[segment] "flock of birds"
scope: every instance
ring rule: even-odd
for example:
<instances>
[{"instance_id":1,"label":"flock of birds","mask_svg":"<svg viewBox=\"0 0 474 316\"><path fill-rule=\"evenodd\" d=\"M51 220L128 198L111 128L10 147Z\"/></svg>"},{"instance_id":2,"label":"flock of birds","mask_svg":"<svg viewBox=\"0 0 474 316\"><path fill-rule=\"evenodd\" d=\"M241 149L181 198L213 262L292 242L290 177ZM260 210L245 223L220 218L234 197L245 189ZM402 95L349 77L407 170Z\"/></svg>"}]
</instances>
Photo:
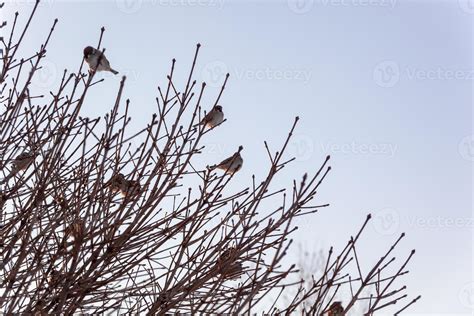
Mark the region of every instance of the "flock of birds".
<instances>
[{"instance_id":1,"label":"flock of birds","mask_svg":"<svg viewBox=\"0 0 474 316\"><path fill-rule=\"evenodd\" d=\"M109 61L101 51L89 46L84 49L84 59L89 67L90 71L109 71L115 74L119 73L111 67ZM138 181L130 180L126 180L124 175L120 173L110 179L108 185L110 185L112 191L121 192L122 195L126 196L132 194L134 194L140 190L140 185ZM232 175L241 169L243 164L243 160L240 151L244 148L240 145L238 151L218 164L208 167L210 170L219 169L223 170L227 174ZM199 124L209 128L214 128L223 122L224 116L222 106L216 104L204 117ZM336 301L332 303L327 312L329 316L344 316L344 309L340 301Z\"/></svg>"},{"instance_id":2,"label":"flock of birds","mask_svg":"<svg viewBox=\"0 0 474 316\"><path fill-rule=\"evenodd\" d=\"M89 71L109 71L115 74L119 73L111 67L110 63L104 54L99 50L88 45L84 50L84 59L89 67ZM124 196L136 193L140 191L140 185L138 181L132 180L126 180L124 174L120 173L111 178L107 184L113 192L121 192ZM240 152L243 148L241 145L238 150L231 156L217 164L209 167L209 170L219 169L223 170L227 174L232 175L241 169L243 164L243 160ZM22 170L26 170L31 165L37 156L34 151L24 151L12 160L12 167L11 176ZM213 128L224 122L224 113L221 105L215 105L204 117L199 124L201 126L203 125L208 128ZM0 183L8 181L9 176Z\"/></svg>"},{"instance_id":3,"label":"flock of birds","mask_svg":"<svg viewBox=\"0 0 474 316\"><path fill-rule=\"evenodd\" d=\"M90 71L108 71L118 75L118 72L112 68L111 69L110 63L103 52L91 46L87 46L83 52L85 61L88 65ZM232 155L218 164L209 167L210 170L217 169L225 170L225 173L231 175L240 170L243 164L243 160L239 152L244 148L240 146L237 152ZM213 128L222 123L224 119L224 115L222 106L216 105L204 116L199 125L204 125L209 128Z\"/></svg>"},{"instance_id":4,"label":"flock of birds","mask_svg":"<svg viewBox=\"0 0 474 316\"><path fill-rule=\"evenodd\" d=\"M84 50L84 60L89 66L89 71L109 71L116 75L119 72L110 67L109 61L103 52L91 46L87 46ZM232 175L241 169L244 162L240 153L243 148L241 145L238 150L233 155L217 164L209 167L210 170L219 169L223 170L227 174ZM209 128L213 128L220 124L224 121L224 113L221 105L216 105L204 116L199 125L204 125ZM116 186L119 188L124 187L125 179L115 179L122 183ZM137 186L132 184L132 188ZM123 192L123 189L117 189Z\"/></svg>"},{"instance_id":5,"label":"flock of birds","mask_svg":"<svg viewBox=\"0 0 474 316\"><path fill-rule=\"evenodd\" d=\"M115 74L119 73L111 67L109 61L101 51L88 45L84 50L84 59L89 67L89 71L109 71ZM114 192L120 192L123 196L133 195L139 192L142 188L137 180L127 180L123 174L119 173L111 178L106 184ZM219 169L223 170L227 174L232 175L241 169L243 164L243 160L239 152L244 148L240 145L238 151L231 156L217 164L209 167L209 170ZM216 104L204 117L199 124L209 128L214 128L223 122L224 116L222 106ZM35 159L35 153L26 151L17 156L12 162L12 173L17 173L18 171L27 169ZM344 309L340 301L336 301L332 303L327 312L329 316L340 316L344 315Z\"/></svg>"}]
</instances>

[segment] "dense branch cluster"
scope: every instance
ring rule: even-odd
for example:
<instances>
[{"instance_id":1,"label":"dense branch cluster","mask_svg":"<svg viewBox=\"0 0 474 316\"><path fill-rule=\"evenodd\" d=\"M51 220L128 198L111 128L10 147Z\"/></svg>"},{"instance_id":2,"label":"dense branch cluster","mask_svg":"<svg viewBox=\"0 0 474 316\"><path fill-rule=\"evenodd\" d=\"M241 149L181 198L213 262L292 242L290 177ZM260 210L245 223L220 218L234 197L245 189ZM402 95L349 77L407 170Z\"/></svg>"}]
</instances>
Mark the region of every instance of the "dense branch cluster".
<instances>
[{"instance_id":1,"label":"dense branch cluster","mask_svg":"<svg viewBox=\"0 0 474 316\"><path fill-rule=\"evenodd\" d=\"M294 283L287 281L298 272L297 267L283 262L291 243L290 236L297 228L292 224L297 216L309 216L323 206L314 202L317 190L330 170L327 157L320 168L294 182L290 189L270 190L270 184L291 160L285 160L284 154L297 123L296 118L281 148L274 152L266 142L269 164L261 180L254 176L248 186L235 191L228 186L239 174L204 166L196 167L193 160L203 152L202 140L221 125L200 124L206 111L217 106L227 83L227 76L213 104L202 104L206 85L192 80L200 45L196 49L189 76L181 90L174 82L175 60L163 86L157 90L156 106L157 112L138 133L130 133L129 101L122 97L126 77L120 81L113 108L102 118L81 117L81 109L87 101L88 92L100 85L101 80L95 80L96 71L87 72L83 60L76 73L64 71L60 84L47 96L37 95L29 83L40 68L57 21L53 25L39 51L31 57L19 58L17 53L37 8L37 2L26 25L19 28L15 14L9 37L3 41L3 64L0 76L1 92L0 107L0 309L1 313L26 313L38 315L85 313L154 314L177 313L224 313L241 314L260 311L275 314L286 314L299 311L314 315L351 313L356 303L364 300L367 315L405 299L404 288L393 289L394 280L407 273L405 268L413 253L391 274L386 272L396 263L391 256L402 235L367 273L363 274L357 258L356 245L370 218L370 214L360 230L339 253L330 249L320 276ZM339 306L335 298L341 293L349 294ZM292 298L284 303L280 298L290 290ZM265 201L281 204L270 210ZM95 49L100 50L104 28ZM402 311L416 299L400 305Z\"/></svg>"}]
</instances>

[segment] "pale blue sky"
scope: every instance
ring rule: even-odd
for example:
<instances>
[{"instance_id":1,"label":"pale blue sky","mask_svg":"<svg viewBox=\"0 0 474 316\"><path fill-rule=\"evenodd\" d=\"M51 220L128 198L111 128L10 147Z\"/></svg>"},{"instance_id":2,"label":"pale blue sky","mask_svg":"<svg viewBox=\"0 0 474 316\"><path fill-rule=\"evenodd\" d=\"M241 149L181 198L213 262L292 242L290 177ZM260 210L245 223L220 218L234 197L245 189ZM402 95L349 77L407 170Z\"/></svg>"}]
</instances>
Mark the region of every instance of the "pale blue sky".
<instances>
[{"instance_id":1,"label":"pale blue sky","mask_svg":"<svg viewBox=\"0 0 474 316\"><path fill-rule=\"evenodd\" d=\"M132 100L135 126L146 123L155 109L156 83L163 84L172 58L176 58L178 75L184 77L190 65L196 42L203 44L197 68L197 79L207 81L211 86L210 95L215 96L219 91L211 87L222 80L222 74L230 71L231 77L221 102L228 121L206 140L210 157L216 161L229 155L242 143L245 165L236 182L250 183L252 173L262 176L261 168L267 163L262 140L268 140L274 149L280 145L296 115L302 118L289 151L298 158L279 178L278 184L284 188L306 171L315 171L327 154L331 154L333 170L320 191L320 201L332 205L307 221L301 221L295 239L310 248L344 247L348 237L357 230L369 211L376 217L366 233L362 255L368 264L377 259L401 232L408 233L398 252L404 258L413 247L418 251L409 268L410 273L405 282L412 297L422 293L423 299L409 311L413 314L470 315L474 306L473 259L472 165L474 158L474 144L472 126L472 19L474 15L474 1L330 0L301 0L297 3L284 1L181 0L75 2L46 0L35 18L27 49L36 51L55 17L60 20L48 51L48 72L36 85L48 88L57 86L63 68L76 70L81 61L83 47L96 44L101 25L107 29L103 43L112 66L128 77L125 95ZM100 89L93 90L83 116L102 116L112 104L120 78L101 74L106 80ZM33 1L10 2L7 10L19 10L25 16Z\"/></svg>"}]
</instances>

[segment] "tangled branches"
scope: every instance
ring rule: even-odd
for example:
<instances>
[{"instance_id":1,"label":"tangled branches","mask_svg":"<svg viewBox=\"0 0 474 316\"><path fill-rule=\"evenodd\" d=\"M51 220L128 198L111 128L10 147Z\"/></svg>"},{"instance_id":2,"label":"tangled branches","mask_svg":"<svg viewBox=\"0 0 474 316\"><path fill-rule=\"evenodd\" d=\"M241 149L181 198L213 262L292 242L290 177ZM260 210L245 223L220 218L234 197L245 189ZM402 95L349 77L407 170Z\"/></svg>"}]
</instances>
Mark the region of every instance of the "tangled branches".
<instances>
[{"instance_id":1,"label":"tangled branches","mask_svg":"<svg viewBox=\"0 0 474 316\"><path fill-rule=\"evenodd\" d=\"M296 117L281 148L274 152L266 142L269 164L261 181L254 175L249 186L234 191L228 186L239 174L245 152L241 148L226 162L209 167L195 165L195 157L203 154L202 140L222 124L221 120L210 125L204 110L216 109L227 82L227 76L213 104L201 104L207 86L192 79L200 47L198 43L188 78L183 89L179 89L174 81L175 59L162 89L158 87L157 111L146 126L136 133L130 134L130 101L122 98L126 77L121 79L112 109L102 118L89 118L79 116L90 90L100 83L94 70L87 72L83 60L75 73L64 72L59 86L47 96L36 95L29 83L40 68L57 19L37 53L30 57L17 60L17 52L37 8L37 3L25 27L16 41L17 14L8 41L4 43L3 67L0 76L1 89L0 138L1 187L0 198L0 309L5 313L53 314L94 313L217 313L243 314L258 311L280 314L293 312L311 297L313 302L304 309L310 314L336 313L335 295L350 288L350 298L342 303L343 313L349 313L357 301L364 300L369 303L365 312L369 315L404 298L403 289L391 290L394 280L406 273L405 268L413 252L393 276L384 274L395 260L388 257L403 235L367 274L363 275L357 259L356 244L370 216L358 233L336 257L331 248L323 275L308 288L302 287L303 281L288 285L287 278L298 271L294 265L286 266L282 262L291 244L289 237L297 228L293 224L295 217L308 215L327 205L314 203L317 191L330 170L328 156L313 174L305 175L288 190L270 191L270 183L291 160L285 160L284 154L297 123ZM289 288L298 289L292 301L284 306L278 298ZM272 210L263 205L266 200L283 202ZM358 269L355 278L348 274L348 267L355 263ZM361 297L362 289L374 288L370 297ZM96 49L101 50L103 28ZM274 304L265 304L269 297ZM186 189L189 183L199 183Z\"/></svg>"}]
</instances>

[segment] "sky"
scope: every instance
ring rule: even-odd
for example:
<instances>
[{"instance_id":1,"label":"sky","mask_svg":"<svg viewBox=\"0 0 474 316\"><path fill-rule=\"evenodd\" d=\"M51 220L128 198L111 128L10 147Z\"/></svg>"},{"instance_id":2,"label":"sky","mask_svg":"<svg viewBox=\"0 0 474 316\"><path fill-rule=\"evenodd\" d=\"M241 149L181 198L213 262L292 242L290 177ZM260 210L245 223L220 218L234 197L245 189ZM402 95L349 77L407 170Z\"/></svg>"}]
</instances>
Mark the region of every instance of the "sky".
<instances>
[{"instance_id":1,"label":"sky","mask_svg":"<svg viewBox=\"0 0 474 316\"><path fill-rule=\"evenodd\" d=\"M138 128L147 122L155 109L156 85L165 83L172 58L177 58L177 75L184 79L191 64L196 44L202 43L195 79L208 82L210 98L217 96L225 74L230 73L229 83L221 100L228 121L206 140L206 154L216 161L227 157L243 144L245 164L235 181L250 183L252 174L263 175L262 170L268 163L263 143L265 139L275 151L281 145L296 115L301 118L287 154L297 158L277 180L277 186L288 187L305 172L315 172L330 153L332 171L318 193L318 202L332 204L308 219L298 222L299 230L294 236L295 242L310 251L328 250L331 245L341 250L351 235L356 233L369 212L374 217L364 236L361 254L367 268L381 256L403 231L406 235L397 252L397 258L403 259L415 248L416 254L409 266L410 274L403 279L411 299L421 293L422 297L405 315L472 315L474 310L473 253L473 181L474 141L472 103L473 78L472 55L474 1L331 0L235 1L228 0L72 1L45 0L41 5L26 41L25 52L37 51L55 17L60 19L52 38L42 72L33 83L40 89L53 89L60 81L63 69L76 70L80 66L84 46L96 44L102 25L106 28L103 44L112 66L127 77L125 96L133 102L133 124ZM82 116L103 116L112 106L121 76L99 74L105 79L100 88L92 91ZM32 0L9 1L1 11L3 20L11 20L12 12L19 10L21 22L34 5ZM290 256L297 258L296 246Z\"/></svg>"}]
</instances>

